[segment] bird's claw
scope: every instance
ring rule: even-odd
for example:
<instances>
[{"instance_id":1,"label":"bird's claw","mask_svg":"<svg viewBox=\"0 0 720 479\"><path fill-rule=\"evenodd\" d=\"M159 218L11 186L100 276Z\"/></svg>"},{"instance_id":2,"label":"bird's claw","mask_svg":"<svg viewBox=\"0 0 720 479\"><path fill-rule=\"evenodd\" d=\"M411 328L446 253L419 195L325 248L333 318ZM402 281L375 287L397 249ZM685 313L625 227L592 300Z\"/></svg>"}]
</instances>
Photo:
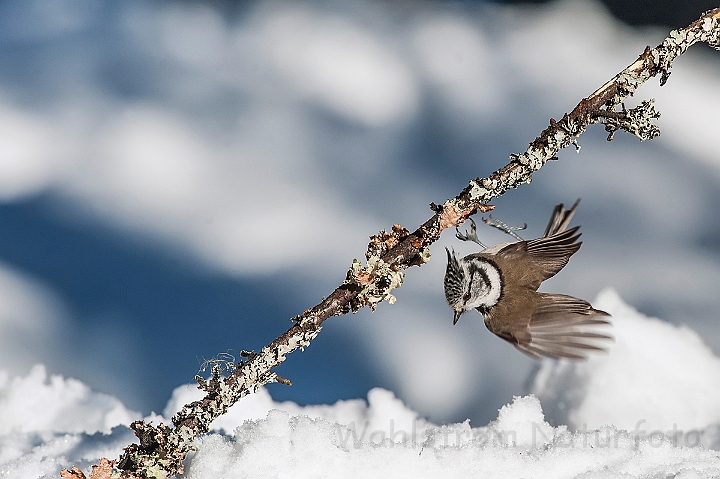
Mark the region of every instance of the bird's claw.
<instances>
[{"instance_id":1,"label":"bird's claw","mask_svg":"<svg viewBox=\"0 0 720 479\"><path fill-rule=\"evenodd\" d=\"M520 241L524 240L514 231L520 231L526 229L527 223L520 226L510 226L506 224L500 220L490 215L488 219L482 218L483 222L488 225L496 228L511 236Z\"/></svg>"},{"instance_id":2,"label":"bird's claw","mask_svg":"<svg viewBox=\"0 0 720 479\"><path fill-rule=\"evenodd\" d=\"M456 225L456 237L463 241L472 241L478 244L482 247L486 249L488 247L482 243L479 239L477 235L476 229L476 225L473 219L469 218L470 224L471 222L470 230L462 234Z\"/></svg>"}]
</instances>

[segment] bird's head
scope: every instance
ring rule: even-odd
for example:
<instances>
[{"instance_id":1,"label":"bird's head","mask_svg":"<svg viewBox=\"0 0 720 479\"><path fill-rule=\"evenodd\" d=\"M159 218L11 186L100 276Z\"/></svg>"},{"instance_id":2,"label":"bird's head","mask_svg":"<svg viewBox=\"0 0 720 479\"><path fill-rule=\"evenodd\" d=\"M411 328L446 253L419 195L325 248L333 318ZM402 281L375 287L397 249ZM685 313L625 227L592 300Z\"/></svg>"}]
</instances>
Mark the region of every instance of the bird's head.
<instances>
[{"instance_id":1,"label":"bird's head","mask_svg":"<svg viewBox=\"0 0 720 479\"><path fill-rule=\"evenodd\" d=\"M501 271L493 261L485 257L476 255L470 255L463 258L458 258L455 252L446 248L448 262L444 282L444 289L446 300L454 312L453 324L456 324L462 314L471 309L476 309L483 314L487 313L501 298L503 289L503 279Z\"/></svg>"}]
</instances>

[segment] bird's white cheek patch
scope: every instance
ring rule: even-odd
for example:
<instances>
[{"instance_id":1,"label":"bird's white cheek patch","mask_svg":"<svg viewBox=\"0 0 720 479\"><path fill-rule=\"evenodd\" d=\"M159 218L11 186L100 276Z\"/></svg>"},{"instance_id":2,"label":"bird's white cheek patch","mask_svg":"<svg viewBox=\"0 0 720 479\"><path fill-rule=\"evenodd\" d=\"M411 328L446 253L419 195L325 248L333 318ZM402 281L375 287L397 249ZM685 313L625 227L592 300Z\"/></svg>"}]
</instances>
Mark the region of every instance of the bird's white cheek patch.
<instances>
[{"instance_id":1,"label":"bird's white cheek patch","mask_svg":"<svg viewBox=\"0 0 720 479\"><path fill-rule=\"evenodd\" d=\"M503 287L503 280L502 275L497 266L487 261L483 261L477 265L479 269L478 273L482 276L483 291L475 296L472 302L466 305L467 309L474 308L478 308L484 310L488 310L498 303L502 295Z\"/></svg>"},{"instance_id":2,"label":"bird's white cheek patch","mask_svg":"<svg viewBox=\"0 0 720 479\"><path fill-rule=\"evenodd\" d=\"M495 266L488 263L486 270L490 283L489 291L485 301L488 308L494 306L499 301L502 294L503 284L503 280L499 270Z\"/></svg>"}]
</instances>

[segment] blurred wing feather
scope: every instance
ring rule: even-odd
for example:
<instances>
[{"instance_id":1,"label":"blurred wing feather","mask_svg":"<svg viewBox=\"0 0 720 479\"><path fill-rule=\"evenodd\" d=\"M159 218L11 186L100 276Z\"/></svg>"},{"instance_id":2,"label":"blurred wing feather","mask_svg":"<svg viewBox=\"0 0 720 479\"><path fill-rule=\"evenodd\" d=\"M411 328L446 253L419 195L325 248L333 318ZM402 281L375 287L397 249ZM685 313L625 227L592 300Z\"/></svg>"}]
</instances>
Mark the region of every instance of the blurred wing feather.
<instances>
[{"instance_id":1,"label":"blurred wing feather","mask_svg":"<svg viewBox=\"0 0 720 479\"><path fill-rule=\"evenodd\" d=\"M565 209L563 203L556 205L550 219L545 231L542 237L548 237L564 231L566 229L575 213L581 199L578 199L569 210Z\"/></svg>"},{"instance_id":2,"label":"blurred wing feather","mask_svg":"<svg viewBox=\"0 0 720 479\"><path fill-rule=\"evenodd\" d=\"M532 240L513 243L502 249L498 254L502 256L510 257L525 254L530 256L538 268L543 277L543 281L553 276L565 266L573 254L578 251L582 243L577 241L582 234L576 234L579 226L549 237L544 237Z\"/></svg>"},{"instance_id":3,"label":"blurred wing feather","mask_svg":"<svg viewBox=\"0 0 720 479\"><path fill-rule=\"evenodd\" d=\"M614 339L611 335L596 330L595 328L610 325L609 314L603 311L594 309L590 304L583 300L565 295L540 293L538 305L528 324L511 333L511 340L505 335L500 336L509 340L521 351L537 359L543 356L579 360L586 359L589 351L607 351L607 343Z\"/></svg>"}]
</instances>

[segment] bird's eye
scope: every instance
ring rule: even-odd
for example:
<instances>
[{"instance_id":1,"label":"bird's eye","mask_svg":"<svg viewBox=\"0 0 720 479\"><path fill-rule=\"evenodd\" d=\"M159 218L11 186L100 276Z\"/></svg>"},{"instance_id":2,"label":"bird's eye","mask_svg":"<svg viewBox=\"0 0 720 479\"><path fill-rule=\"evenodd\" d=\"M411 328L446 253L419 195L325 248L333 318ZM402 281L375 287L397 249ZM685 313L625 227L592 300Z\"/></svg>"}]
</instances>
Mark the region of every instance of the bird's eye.
<instances>
[{"instance_id":1,"label":"bird's eye","mask_svg":"<svg viewBox=\"0 0 720 479\"><path fill-rule=\"evenodd\" d=\"M463 298L464 302L466 302L470 299L471 295L471 294L468 290L468 292L464 294Z\"/></svg>"}]
</instances>

